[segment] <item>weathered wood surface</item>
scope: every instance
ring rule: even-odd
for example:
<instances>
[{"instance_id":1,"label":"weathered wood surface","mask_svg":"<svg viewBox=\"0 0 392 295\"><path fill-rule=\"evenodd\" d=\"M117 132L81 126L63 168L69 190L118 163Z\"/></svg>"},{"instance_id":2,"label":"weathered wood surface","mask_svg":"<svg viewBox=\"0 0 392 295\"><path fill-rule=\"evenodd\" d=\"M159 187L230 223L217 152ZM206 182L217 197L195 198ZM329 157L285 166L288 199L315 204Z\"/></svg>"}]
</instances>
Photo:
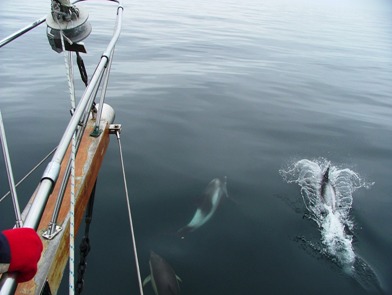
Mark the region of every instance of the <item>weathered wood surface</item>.
<instances>
[{"instance_id":1,"label":"weathered wood surface","mask_svg":"<svg viewBox=\"0 0 392 295\"><path fill-rule=\"evenodd\" d=\"M63 229L53 240L47 240L41 237L44 245L44 249L38 267L38 271L34 279L28 282L19 284L15 294L40 294L45 282L48 281L52 294L56 294L69 258L69 224L70 216L69 212L70 208L70 180L69 178L64 198L58 218L57 225L60 225ZM96 138L89 135L93 129L95 121L90 120L84 133L75 161L75 236L81 223L96 180L106 151L109 143L109 131L107 123L102 134ZM37 231L41 235L48 228L56 202L56 200L66 168L66 164L70 155L71 146L69 148L66 157L63 162L58 180L48 201L41 221ZM29 204L22 215L27 214ZM34 197L33 195L29 203L33 201Z\"/></svg>"}]
</instances>

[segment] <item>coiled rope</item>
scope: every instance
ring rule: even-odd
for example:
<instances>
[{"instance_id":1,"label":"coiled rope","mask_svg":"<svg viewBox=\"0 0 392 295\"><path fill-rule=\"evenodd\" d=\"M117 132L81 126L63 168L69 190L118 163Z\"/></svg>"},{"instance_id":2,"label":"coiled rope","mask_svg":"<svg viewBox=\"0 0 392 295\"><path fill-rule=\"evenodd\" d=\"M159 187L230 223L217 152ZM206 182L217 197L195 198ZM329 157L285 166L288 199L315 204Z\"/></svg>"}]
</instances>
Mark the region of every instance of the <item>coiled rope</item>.
<instances>
[{"instance_id":1,"label":"coiled rope","mask_svg":"<svg viewBox=\"0 0 392 295\"><path fill-rule=\"evenodd\" d=\"M120 137L120 133L117 129L116 134L116 135L118 142L119 148L120 158L122 169L124 185L125 192L129 219L130 227L132 238L133 248L135 259L136 269L137 271L140 294L143 295L143 286L140 271L138 254L137 253L136 241L135 236L131 211L131 209L128 192L124 164L122 150Z\"/></svg>"}]
</instances>

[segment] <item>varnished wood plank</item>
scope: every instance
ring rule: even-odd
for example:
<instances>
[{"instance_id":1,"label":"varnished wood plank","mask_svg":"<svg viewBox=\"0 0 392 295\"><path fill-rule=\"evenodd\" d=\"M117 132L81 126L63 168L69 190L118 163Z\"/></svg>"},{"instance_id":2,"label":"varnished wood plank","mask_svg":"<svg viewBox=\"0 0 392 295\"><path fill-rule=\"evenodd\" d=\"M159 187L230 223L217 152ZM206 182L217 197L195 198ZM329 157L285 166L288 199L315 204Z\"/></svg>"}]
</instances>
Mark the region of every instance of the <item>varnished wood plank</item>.
<instances>
[{"instance_id":1,"label":"varnished wood plank","mask_svg":"<svg viewBox=\"0 0 392 295\"><path fill-rule=\"evenodd\" d=\"M46 240L42 238L44 249L38 267L38 271L36 277L32 280L25 283L19 284L15 294L39 294L46 280L49 282L52 294L56 294L69 258L69 225L70 193L70 179L66 189L57 224L63 227L62 232L52 240ZM109 131L107 125L104 131L98 138L89 136L94 127L94 121L89 121L82 139L75 162L75 236L84 217L85 211L101 166L103 159L109 143ZM48 201L42 218L37 231L40 235L47 229L55 207L57 197L66 168L66 164L70 155L70 146L62 164L58 180ZM34 195L30 201L33 202Z\"/></svg>"}]
</instances>

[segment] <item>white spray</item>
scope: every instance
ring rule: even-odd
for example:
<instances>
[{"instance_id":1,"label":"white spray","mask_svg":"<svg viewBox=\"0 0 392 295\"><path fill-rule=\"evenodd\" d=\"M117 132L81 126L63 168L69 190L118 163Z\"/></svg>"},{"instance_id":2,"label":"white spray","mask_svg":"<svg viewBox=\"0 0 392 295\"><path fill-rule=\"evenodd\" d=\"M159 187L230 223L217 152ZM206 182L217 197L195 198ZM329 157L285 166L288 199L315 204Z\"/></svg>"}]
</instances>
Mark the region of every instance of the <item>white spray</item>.
<instances>
[{"instance_id":1,"label":"white spray","mask_svg":"<svg viewBox=\"0 0 392 295\"><path fill-rule=\"evenodd\" d=\"M287 170L280 170L280 173L288 183L297 183L301 188L301 195L311 218L318 224L321 234L321 241L324 246L326 252L340 265L345 269L350 270L355 260L355 254L352 245L352 236L346 232L352 232L353 228L353 224L350 218L350 212L353 200L352 193L357 189L361 187L368 187L372 184L366 184L362 182L358 174L349 169L340 169L335 166L332 166L330 162L324 159L311 161L311 160L304 159L292 164Z\"/></svg>"}]
</instances>

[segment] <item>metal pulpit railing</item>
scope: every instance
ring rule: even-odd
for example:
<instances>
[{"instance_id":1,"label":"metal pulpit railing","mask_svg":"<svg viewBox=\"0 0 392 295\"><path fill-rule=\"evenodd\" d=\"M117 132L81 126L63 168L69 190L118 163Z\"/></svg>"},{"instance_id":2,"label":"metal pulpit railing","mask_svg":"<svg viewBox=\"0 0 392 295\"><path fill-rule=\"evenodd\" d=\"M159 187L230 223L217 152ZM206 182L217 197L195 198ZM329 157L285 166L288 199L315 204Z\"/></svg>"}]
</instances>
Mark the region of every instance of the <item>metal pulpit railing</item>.
<instances>
[{"instance_id":1,"label":"metal pulpit railing","mask_svg":"<svg viewBox=\"0 0 392 295\"><path fill-rule=\"evenodd\" d=\"M108 107L104 102L106 90L108 83L110 68L114 50L121 31L123 8L120 1L107 0L118 4L115 29L112 37L101 57L89 82L78 104L74 110L71 118L66 128L58 146L50 162L47 166L42 176L30 208L24 220L17 220L15 225L22 225L37 230L39 225L49 198L58 180L62 166L66 166L65 159L74 134L79 145L87 123L95 106L95 100L98 90L101 89L101 95L99 104L97 104L97 114L93 114L95 122L92 128L91 137L99 137L103 130L100 124L102 115L102 110ZM87 22L87 18L84 11L78 9L74 9L75 5L70 5L68 1L52 0L52 13L48 16L46 20L48 27L48 38L53 49L59 52L66 50L79 51L80 49L78 42L89 34L91 30ZM0 284L0 294L14 294L17 287L17 273L6 273L1 277ZM12 35L0 41L0 47L3 46L27 32L45 21L45 19L41 18L29 26L24 28ZM63 195L59 194L57 203L60 205L54 210L60 210ZM59 211L54 211L52 217L52 223L55 224ZM67 20L67 13L70 13L69 20L74 26L64 25ZM42 282L37 284L41 290L34 290L35 294L40 294L43 285ZM114 111L110 119L107 121L114 121ZM63 183L68 183L66 178ZM45 258L43 253L41 260Z\"/></svg>"}]
</instances>

